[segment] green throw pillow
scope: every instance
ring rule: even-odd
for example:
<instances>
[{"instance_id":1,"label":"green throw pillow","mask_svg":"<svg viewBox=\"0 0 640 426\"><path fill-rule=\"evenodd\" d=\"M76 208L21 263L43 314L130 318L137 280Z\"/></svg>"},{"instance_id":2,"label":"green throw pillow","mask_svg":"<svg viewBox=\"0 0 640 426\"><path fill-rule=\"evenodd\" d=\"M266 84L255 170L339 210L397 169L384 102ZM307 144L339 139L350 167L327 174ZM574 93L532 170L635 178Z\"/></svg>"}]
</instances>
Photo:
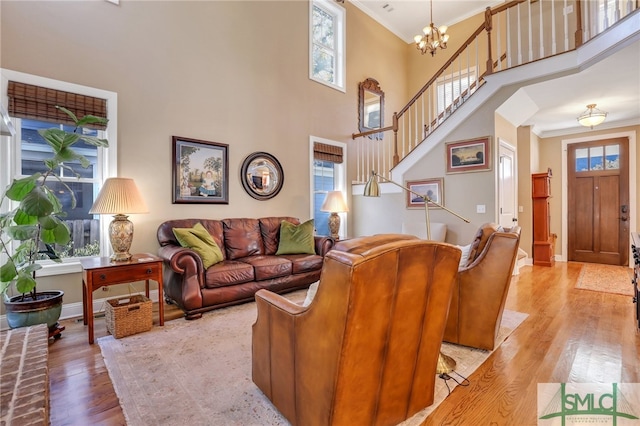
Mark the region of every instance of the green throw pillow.
<instances>
[{"instance_id":1,"label":"green throw pillow","mask_svg":"<svg viewBox=\"0 0 640 426\"><path fill-rule=\"evenodd\" d=\"M314 225L314 220L311 219L303 223L296 225L286 221L282 221L280 229L280 237L278 249L275 255L290 254L315 254Z\"/></svg>"},{"instance_id":2,"label":"green throw pillow","mask_svg":"<svg viewBox=\"0 0 640 426\"><path fill-rule=\"evenodd\" d=\"M205 269L223 260L223 256L221 250L207 230L201 223L197 223L193 228L173 228L173 232L176 238L182 247L190 248L197 252L201 258Z\"/></svg>"}]
</instances>

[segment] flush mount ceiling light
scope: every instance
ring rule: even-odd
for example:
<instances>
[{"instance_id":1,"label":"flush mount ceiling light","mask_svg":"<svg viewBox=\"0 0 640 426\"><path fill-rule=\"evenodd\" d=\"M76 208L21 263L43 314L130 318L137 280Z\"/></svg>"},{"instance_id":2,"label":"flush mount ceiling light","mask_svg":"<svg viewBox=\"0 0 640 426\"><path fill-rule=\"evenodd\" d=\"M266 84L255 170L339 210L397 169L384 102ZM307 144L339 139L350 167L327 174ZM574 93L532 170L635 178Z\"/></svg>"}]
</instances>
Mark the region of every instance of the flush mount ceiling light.
<instances>
[{"instance_id":1,"label":"flush mount ceiling light","mask_svg":"<svg viewBox=\"0 0 640 426\"><path fill-rule=\"evenodd\" d=\"M598 125L604 122L606 118L607 113L600 110L596 108L596 104L589 104L586 111L581 114L577 119L579 123L583 126L593 129L593 127Z\"/></svg>"},{"instance_id":2,"label":"flush mount ceiling light","mask_svg":"<svg viewBox=\"0 0 640 426\"><path fill-rule=\"evenodd\" d=\"M433 22L432 1L430 1L430 24L422 29L424 35L416 35L414 39L417 48L423 55L427 52L434 56L438 47L441 49L446 49L449 35L445 34L447 30L447 26L443 25L439 27L436 27Z\"/></svg>"}]
</instances>

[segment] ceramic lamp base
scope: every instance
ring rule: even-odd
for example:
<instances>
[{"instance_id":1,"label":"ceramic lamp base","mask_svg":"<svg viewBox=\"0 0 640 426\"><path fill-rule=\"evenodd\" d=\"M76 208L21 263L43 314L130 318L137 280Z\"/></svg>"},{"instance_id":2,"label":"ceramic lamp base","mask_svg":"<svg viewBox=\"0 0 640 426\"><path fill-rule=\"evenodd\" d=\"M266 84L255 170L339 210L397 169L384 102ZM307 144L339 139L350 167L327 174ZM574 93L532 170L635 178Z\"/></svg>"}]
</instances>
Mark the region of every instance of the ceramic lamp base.
<instances>
[{"instance_id":1,"label":"ceramic lamp base","mask_svg":"<svg viewBox=\"0 0 640 426\"><path fill-rule=\"evenodd\" d=\"M111 258L114 261L126 261L130 260L132 256L129 252L132 243L134 226L132 222L128 220L128 216L121 214L114 215L114 220L110 223L109 230L109 236L112 248L113 248L114 252Z\"/></svg>"},{"instance_id":2,"label":"ceramic lamp base","mask_svg":"<svg viewBox=\"0 0 640 426\"><path fill-rule=\"evenodd\" d=\"M337 213L333 212L329 217L328 221L329 227L330 233L331 231L331 236L334 240L338 240L339 238L340 220L340 218Z\"/></svg>"}]
</instances>

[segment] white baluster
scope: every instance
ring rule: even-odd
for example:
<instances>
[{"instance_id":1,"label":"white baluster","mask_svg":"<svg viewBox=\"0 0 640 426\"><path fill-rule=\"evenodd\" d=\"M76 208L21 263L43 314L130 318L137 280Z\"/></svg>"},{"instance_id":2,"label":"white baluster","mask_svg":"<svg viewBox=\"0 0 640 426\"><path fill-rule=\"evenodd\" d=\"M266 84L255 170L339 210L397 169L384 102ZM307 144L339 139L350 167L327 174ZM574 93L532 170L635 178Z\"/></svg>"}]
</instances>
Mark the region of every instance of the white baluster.
<instances>
[{"instance_id":1,"label":"white baluster","mask_svg":"<svg viewBox=\"0 0 640 426\"><path fill-rule=\"evenodd\" d=\"M545 58L544 49L544 35L545 33L544 28L545 28L543 20L543 9L542 5L543 1L539 0L541 1L538 1L539 5L539 14L540 16L539 20L540 26L539 31L540 35L539 40L539 45L540 43L539 50L540 58Z\"/></svg>"},{"instance_id":2,"label":"white baluster","mask_svg":"<svg viewBox=\"0 0 640 426\"><path fill-rule=\"evenodd\" d=\"M522 42L521 31L522 33L521 24L521 14L520 12L521 8L521 4L517 6L517 54L518 60L517 65L523 64L522 63Z\"/></svg>"},{"instance_id":3,"label":"white baluster","mask_svg":"<svg viewBox=\"0 0 640 426\"><path fill-rule=\"evenodd\" d=\"M511 68L512 67L512 63L511 40L511 19L510 14L511 8L510 8L506 10L506 28L507 38L506 36L507 48L506 50L507 54L507 68Z\"/></svg>"},{"instance_id":4,"label":"white baluster","mask_svg":"<svg viewBox=\"0 0 640 426\"><path fill-rule=\"evenodd\" d=\"M527 2L528 12L528 20L527 18L528 26L528 52L529 62L533 61L533 46L532 42L533 38L532 29L532 22L531 1Z\"/></svg>"},{"instance_id":5,"label":"white baluster","mask_svg":"<svg viewBox=\"0 0 640 426\"><path fill-rule=\"evenodd\" d=\"M556 38L556 28L555 9L556 7L555 0L551 0L551 23L552 21L551 29L552 33L551 34L551 54L554 55L557 53Z\"/></svg>"}]
</instances>

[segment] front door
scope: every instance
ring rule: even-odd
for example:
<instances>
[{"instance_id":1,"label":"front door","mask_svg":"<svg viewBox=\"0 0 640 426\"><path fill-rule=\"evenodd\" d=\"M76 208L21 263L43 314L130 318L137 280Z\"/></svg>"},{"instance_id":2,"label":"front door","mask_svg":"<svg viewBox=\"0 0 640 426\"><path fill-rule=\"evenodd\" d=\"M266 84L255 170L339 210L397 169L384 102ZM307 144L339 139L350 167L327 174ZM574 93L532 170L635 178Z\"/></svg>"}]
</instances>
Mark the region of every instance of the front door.
<instances>
[{"instance_id":1,"label":"front door","mask_svg":"<svg viewBox=\"0 0 640 426\"><path fill-rule=\"evenodd\" d=\"M572 144L568 146L568 260L619 265L628 265L628 246L630 206L629 207L628 138L611 139Z\"/></svg>"}]
</instances>

